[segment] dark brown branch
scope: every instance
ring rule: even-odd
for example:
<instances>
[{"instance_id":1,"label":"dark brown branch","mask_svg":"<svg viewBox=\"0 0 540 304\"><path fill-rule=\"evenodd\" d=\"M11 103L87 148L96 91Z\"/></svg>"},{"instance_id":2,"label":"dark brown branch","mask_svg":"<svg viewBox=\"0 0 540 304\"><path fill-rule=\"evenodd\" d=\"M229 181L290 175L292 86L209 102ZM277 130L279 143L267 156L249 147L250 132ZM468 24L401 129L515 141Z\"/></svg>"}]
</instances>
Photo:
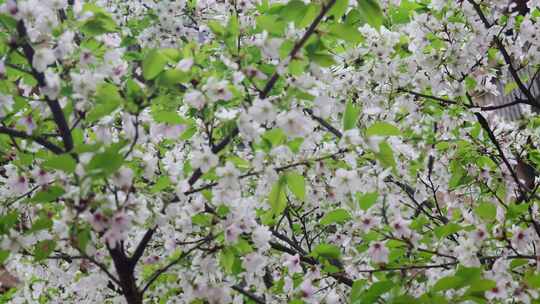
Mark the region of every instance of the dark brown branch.
<instances>
[{"instance_id":1,"label":"dark brown branch","mask_svg":"<svg viewBox=\"0 0 540 304\"><path fill-rule=\"evenodd\" d=\"M340 138L342 137L342 133L337 129L320 117L316 116L311 109L305 109L304 111L307 113L315 120L331 133L335 135L336 137Z\"/></svg>"},{"instance_id":2,"label":"dark brown branch","mask_svg":"<svg viewBox=\"0 0 540 304\"><path fill-rule=\"evenodd\" d=\"M298 254L300 258L301 261L307 264L312 265L316 265L320 263L317 260L307 256L300 254L296 251L292 249L278 243L274 242L270 242L271 247L276 250L287 253L293 255L294 255ZM339 282L346 285L350 287L352 287L354 281L342 273L329 273L329 275Z\"/></svg>"},{"instance_id":3,"label":"dark brown branch","mask_svg":"<svg viewBox=\"0 0 540 304\"><path fill-rule=\"evenodd\" d=\"M12 129L2 126L0 126L0 134L5 134L13 137L31 140L34 141L52 152L56 154L60 154L64 153L63 149L53 143L42 137L29 135L25 132L20 131Z\"/></svg>"},{"instance_id":4,"label":"dark brown branch","mask_svg":"<svg viewBox=\"0 0 540 304\"><path fill-rule=\"evenodd\" d=\"M444 263L440 264L424 265L411 265L399 267L378 268L378 269L359 270L358 272L363 273L369 273L397 271L403 271L415 269L422 269L441 268L445 268L459 264L459 261L456 261L452 262Z\"/></svg>"},{"instance_id":5,"label":"dark brown branch","mask_svg":"<svg viewBox=\"0 0 540 304\"><path fill-rule=\"evenodd\" d=\"M501 147L492 130L491 130L487 121L480 113L474 113L476 116L478 121L487 134L491 141L495 146L500 156L511 175L514 180L517 184L522 195L528 192L522 184L519 179L517 175L504 153Z\"/></svg>"},{"instance_id":6,"label":"dark brown branch","mask_svg":"<svg viewBox=\"0 0 540 304\"><path fill-rule=\"evenodd\" d=\"M45 99L51 111L54 120L57 125L59 132L64 144L64 148L65 152L70 152L73 148L73 140L70 129L58 100L51 100L47 95ZM34 57L35 52L31 45L26 41L21 45L24 54L30 66L32 66L32 62ZM43 73L39 72L32 67L31 73L37 81L40 87L45 87L46 85L45 75ZM21 19L17 24L17 30L20 38L24 39L27 37L27 33L26 28L23 21Z\"/></svg>"},{"instance_id":7,"label":"dark brown branch","mask_svg":"<svg viewBox=\"0 0 540 304\"><path fill-rule=\"evenodd\" d=\"M157 228L157 226L146 231L145 235L143 237L139 243L132 256L130 259L130 264L131 262L134 266L139 261L143 254L146 248Z\"/></svg>"},{"instance_id":8,"label":"dark brown branch","mask_svg":"<svg viewBox=\"0 0 540 304\"><path fill-rule=\"evenodd\" d=\"M262 299L251 292L246 290L241 287L237 285L233 285L231 288L242 294L253 301L254 302L258 304L264 304L266 303L264 299Z\"/></svg>"},{"instance_id":9,"label":"dark brown branch","mask_svg":"<svg viewBox=\"0 0 540 304\"><path fill-rule=\"evenodd\" d=\"M148 281L141 290L141 294L145 294L144 293L159 277L160 276L167 271L172 267L177 264L194 251L198 249L203 245L212 240L213 238L212 236L208 236L208 237L204 239L195 246L188 250L181 253L180 256L173 260L163 267L157 270L151 275L149 280Z\"/></svg>"},{"instance_id":10,"label":"dark brown branch","mask_svg":"<svg viewBox=\"0 0 540 304\"><path fill-rule=\"evenodd\" d=\"M405 89L400 89L397 91L410 94L414 96L433 100L438 101L445 105L458 105L463 106L469 109L476 109L484 111L491 111L500 109L520 104L525 104L529 105L536 106L536 104L523 99L517 99L511 102L505 104L490 106L480 106L470 105L447 99L431 95L429 95L409 90Z\"/></svg>"},{"instance_id":11,"label":"dark brown branch","mask_svg":"<svg viewBox=\"0 0 540 304\"><path fill-rule=\"evenodd\" d=\"M499 37L494 37L494 41L505 62L508 66L509 71L512 77L516 83L518 87L522 93L532 105L540 106L530 91L520 78L517 71L513 65L511 57L505 47L502 41ZM492 27L482 11L481 6L473 0L467 0L474 8L486 28Z\"/></svg>"}]
</instances>

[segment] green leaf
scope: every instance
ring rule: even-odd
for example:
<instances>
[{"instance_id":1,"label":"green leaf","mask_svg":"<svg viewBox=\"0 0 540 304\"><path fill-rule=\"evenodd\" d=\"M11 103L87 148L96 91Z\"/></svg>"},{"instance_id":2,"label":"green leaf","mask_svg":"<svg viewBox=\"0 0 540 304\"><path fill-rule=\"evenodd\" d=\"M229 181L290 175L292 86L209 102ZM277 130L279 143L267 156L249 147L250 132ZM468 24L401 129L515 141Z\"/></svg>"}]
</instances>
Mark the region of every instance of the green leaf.
<instances>
[{"instance_id":1,"label":"green leaf","mask_svg":"<svg viewBox=\"0 0 540 304\"><path fill-rule=\"evenodd\" d=\"M328 13L329 16L334 16L336 20L337 19L340 19L345 13L348 7L349 1L350 0L337 0Z\"/></svg>"},{"instance_id":2,"label":"green leaf","mask_svg":"<svg viewBox=\"0 0 540 304\"><path fill-rule=\"evenodd\" d=\"M225 27L218 22L214 20L210 20L207 24L210 29L215 35L219 37L224 36L226 31Z\"/></svg>"},{"instance_id":3,"label":"green leaf","mask_svg":"<svg viewBox=\"0 0 540 304\"><path fill-rule=\"evenodd\" d=\"M359 301L362 294L362 292L366 284L366 280L355 280L353 284L351 289L350 296L350 303L360 303L357 301Z\"/></svg>"},{"instance_id":4,"label":"green leaf","mask_svg":"<svg viewBox=\"0 0 540 304\"><path fill-rule=\"evenodd\" d=\"M53 240L44 240L37 243L34 248L34 260L37 262L45 259L50 256L50 254L54 251L56 244L57 243Z\"/></svg>"},{"instance_id":5,"label":"green leaf","mask_svg":"<svg viewBox=\"0 0 540 304\"><path fill-rule=\"evenodd\" d=\"M75 169L77 164L75 160L68 154L60 154L62 155L57 155L50 158L44 162L42 163L43 167L51 169L59 170L63 171L67 173L73 173Z\"/></svg>"},{"instance_id":6,"label":"green leaf","mask_svg":"<svg viewBox=\"0 0 540 304\"><path fill-rule=\"evenodd\" d=\"M347 210L343 209L336 209L325 214L325 216L320 220L320 224L324 226L327 226L333 224L346 222L351 219L351 215L350 214Z\"/></svg>"},{"instance_id":7,"label":"green leaf","mask_svg":"<svg viewBox=\"0 0 540 304\"><path fill-rule=\"evenodd\" d=\"M183 124L187 124L187 120L186 119L181 117L176 111L168 111L162 110L164 111L152 111L151 114L154 121L160 123L164 123L176 125Z\"/></svg>"},{"instance_id":8,"label":"green leaf","mask_svg":"<svg viewBox=\"0 0 540 304\"><path fill-rule=\"evenodd\" d=\"M0 250L0 264L4 264L5 260L6 261L10 254L10 251L8 250ZM0 299L1 301L1 297Z\"/></svg>"},{"instance_id":9,"label":"green leaf","mask_svg":"<svg viewBox=\"0 0 540 304\"><path fill-rule=\"evenodd\" d=\"M184 83L188 82L191 78L189 73L181 71L182 70L176 69L169 69L160 74L158 78L158 82L163 85L168 86L172 86L176 85L180 83Z\"/></svg>"},{"instance_id":10,"label":"green leaf","mask_svg":"<svg viewBox=\"0 0 540 304\"><path fill-rule=\"evenodd\" d=\"M504 87L504 94L505 96L509 94L513 91L519 87L515 81L511 81L511 82L506 83Z\"/></svg>"},{"instance_id":11,"label":"green leaf","mask_svg":"<svg viewBox=\"0 0 540 304\"><path fill-rule=\"evenodd\" d=\"M377 159L380 161L382 166L386 168L390 167L395 168L397 164L394 158L394 154L392 149L390 145L385 141L379 143L379 151L376 155Z\"/></svg>"},{"instance_id":12,"label":"green leaf","mask_svg":"<svg viewBox=\"0 0 540 304\"><path fill-rule=\"evenodd\" d=\"M284 134L283 130L279 128L275 128L267 131L263 133L262 138L268 142L271 146L272 148L278 146L282 144L286 141L287 136Z\"/></svg>"},{"instance_id":13,"label":"green leaf","mask_svg":"<svg viewBox=\"0 0 540 304\"><path fill-rule=\"evenodd\" d=\"M362 210L368 210L371 206L375 204L377 200L379 195L378 192L371 192L365 193L357 192L356 195L357 200L359 205Z\"/></svg>"},{"instance_id":14,"label":"green leaf","mask_svg":"<svg viewBox=\"0 0 540 304\"><path fill-rule=\"evenodd\" d=\"M109 14L104 11L93 12L93 16L89 18L82 24L80 29L83 34L90 37L95 36L102 35L102 34L115 32L117 30L117 26L113 18Z\"/></svg>"},{"instance_id":15,"label":"green leaf","mask_svg":"<svg viewBox=\"0 0 540 304\"><path fill-rule=\"evenodd\" d=\"M108 176L113 173L117 171L123 164L124 158L118 151L118 147L111 147L104 151L105 152L95 154L90 161L87 166L87 171L94 174L104 177Z\"/></svg>"},{"instance_id":16,"label":"green leaf","mask_svg":"<svg viewBox=\"0 0 540 304\"><path fill-rule=\"evenodd\" d=\"M463 229L461 226L455 223L449 223L443 226L440 226L434 229L435 235L439 238L443 238L455 233Z\"/></svg>"},{"instance_id":17,"label":"green leaf","mask_svg":"<svg viewBox=\"0 0 540 304\"><path fill-rule=\"evenodd\" d=\"M287 22L278 19L278 16L268 15L261 15L257 17L256 18L256 23L258 27L265 30L269 33L274 35L281 36L284 32L287 25Z\"/></svg>"},{"instance_id":18,"label":"green leaf","mask_svg":"<svg viewBox=\"0 0 540 304\"><path fill-rule=\"evenodd\" d=\"M201 213L194 215L191 219L193 224L196 225L209 227L212 223L212 215L203 213Z\"/></svg>"},{"instance_id":19,"label":"green leaf","mask_svg":"<svg viewBox=\"0 0 540 304\"><path fill-rule=\"evenodd\" d=\"M240 259L236 256L236 252L235 248L231 247L227 247L222 250L221 249L220 260L220 264L223 269L227 273L233 274L238 272L241 271L241 263Z\"/></svg>"},{"instance_id":20,"label":"green leaf","mask_svg":"<svg viewBox=\"0 0 540 304\"><path fill-rule=\"evenodd\" d=\"M55 200L61 196L65 193L65 191L62 187L56 186L49 186L38 192L32 197L30 201L33 202L45 203L50 202Z\"/></svg>"},{"instance_id":21,"label":"green leaf","mask_svg":"<svg viewBox=\"0 0 540 304\"><path fill-rule=\"evenodd\" d=\"M286 183L286 179L283 175L273 186L269 195L268 200L273 215L280 215L285 209L287 205L287 201L285 189Z\"/></svg>"},{"instance_id":22,"label":"green leaf","mask_svg":"<svg viewBox=\"0 0 540 304\"><path fill-rule=\"evenodd\" d=\"M351 101L347 101L346 107L345 111L343 115L343 128L344 130L348 130L353 128L357 126L356 125L360 111Z\"/></svg>"},{"instance_id":23,"label":"green leaf","mask_svg":"<svg viewBox=\"0 0 540 304\"><path fill-rule=\"evenodd\" d=\"M95 98L96 106L90 110L86 117L89 122L94 122L111 113L119 107L124 101L122 97L119 92L119 89L114 84L108 83L103 83L97 87Z\"/></svg>"},{"instance_id":24,"label":"green leaf","mask_svg":"<svg viewBox=\"0 0 540 304\"><path fill-rule=\"evenodd\" d=\"M481 218L486 221L493 221L496 217L497 213L497 209L495 205L487 202L482 202L484 203L479 204L479 206L474 209L475 213Z\"/></svg>"},{"instance_id":25,"label":"green leaf","mask_svg":"<svg viewBox=\"0 0 540 304\"><path fill-rule=\"evenodd\" d=\"M455 276L449 276L439 279L435 284L432 289L435 292L448 290L450 289L454 289L462 286L463 282L463 279L459 277Z\"/></svg>"},{"instance_id":26,"label":"green leaf","mask_svg":"<svg viewBox=\"0 0 540 304\"><path fill-rule=\"evenodd\" d=\"M421 8L422 6L410 0L401 0L400 7L393 7L388 10L390 19L391 19L393 24L401 24L408 23L413 12L417 9Z\"/></svg>"},{"instance_id":27,"label":"green leaf","mask_svg":"<svg viewBox=\"0 0 540 304\"><path fill-rule=\"evenodd\" d=\"M490 290L495 287L496 287L496 282L492 280L486 279L481 279L473 282L469 288L467 293L476 292L482 292Z\"/></svg>"},{"instance_id":28,"label":"green leaf","mask_svg":"<svg viewBox=\"0 0 540 304\"><path fill-rule=\"evenodd\" d=\"M381 121L382 122L376 122L366 129L366 136L375 136L373 135L382 136L398 136L402 133L401 132L397 127L389 123Z\"/></svg>"},{"instance_id":29,"label":"green leaf","mask_svg":"<svg viewBox=\"0 0 540 304\"><path fill-rule=\"evenodd\" d=\"M378 3L378 1L374 0L362 0L358 2L358 10L359 14L362 18L362 20L370 25L378 30L383 23L384 17L381 9Z\"/></svg>"},{"instance_id":30,"label":"green leaf","mask_svg":"<svg viewBox=\"0 0 540 304\"><path fill-rule=\"evenodd\" d=\"M529 207L529 204L523 204L525 203L517 204L513 203L508 205L507 214L506 214L508 219L513 219L518 217L523 214L527 212Z\"/></svg>"},{"instance_id":31,"label":"green leaf","mask_svg":"<svg viewBox=\"0 0 540 304\"><path fill-rule=\"evenodd\" d=\"M329 33L345 41L353 43L360 43L364 41L364 38L358 30L354 26L346 24L341 23L337 23L332 25L329 27Z\"/></svg>"},{"instance_id":32,"label":"green leaf","mask_svg":"<svg viewBox=\"0 0 540 304\"><path fill-rule=\"evenodd\" d=\"M171 183L168 175L162 175L153 186L150 191L152 193L157 193L163 190L169 186L170 184Z\"/></svg>"},{"instance_id":33,"label":"green leaf","mask_svg":"<svg viewBox=\"0 0 540 304\"><path fill-rule=\"evenodd\" d=\"M47 216L40 216L32 225L32 226L28 232L37 232L35 231L50 229L53 225L53 221Z\"/></svg>"},{"instance_id":34,"label":"green leaf","mask_svg":"<svg viewBox=\"0 0 540 304\"><path fill-rule=\"evenodd\" d=\"M143 77L147 80L153 79L163 71L169 59L159 50L155 49L155 50L150 51L143 61L142 63Z\"/></svg>"},{"instance_id":35,"label":"green leaf","mask_svg":"<svg viewBox=\"0 0 540 304\"><path fill-rule=\"evenodd\" d=\"M19 213L18 211L12 211L0 217L0 233L3 234L7 234L11 228L13 228L18 221Z\"/></svg>"},{"instance_id":36,"label":"green leaf","mask_svg":"<svg viewBox=\"0 0 540 304\"><path fill-rule=\"evenodd\" d=\"M339 247L335 246L335 245L322 243L318 245L312 250L311 255L315 257L316 258L322 257L328 259L339 259L341 254Z\"/></svg>"},{"instance_id":37,"label":"green leaf","mask_svg":"<svg viewBox=\"0 0 540 304\"><path fill-rule=\"evenodd\" d=\"M303 28L309 26L313 21L316 17L320 10L320 5L315 3L310 3L307 7L307 9L303 15L301 21L298 22L297 27L298 28Z\"/></svg>"},{"instance_id":38,"label":"green leaf","mask_svg":"<svg viewBox=\"0 0 540 304\"><path fill-rule=\"evenodd\" d=\"M335 64L334 58L333 56L329 54L319 53L312 53L314 54L309 54L308 57L314 62L319 65L323 67L330 67Z\"/></svg>"},{"instance_id":39,"label":"green leaf","mask_svg":"<svg viewBox=\"0 0 540 304\"><path fill-rule=\"evenodd\" d=\"M540 273L536 273L538 274L531 274L526 276L525 279L526 284L527 282L528 287L536 289L540 288Z\"/></svg>"},{"instance_id":40,"label":"green leaf","mask_svg":"<svg viewBox=\"0 0 540 304\"><path fill-rule=\"evenodd\" d=\"M303 1L295 0L291 0L285 5L281 8L279 14L280 18L289 22L293 22L297 25L302 21L309 7Z\"/></svg>"},{"instance_id":41,"label":"green leaf","mask_svg":"<svg viewBox=\"0 0 540 304\"><path fill-rule=\"evenodd\" d=\"M375 303L379 297L388 292L394 287L394 283L393 282L389 280L384 280L386 281L380 281L372 284L369 289L368 289L361 295L360 300L359 302L353 302L356 304L356 303L361 304L359 303L366 304Z\"/></svg>"},{"instance_id":42,"label":"green leaf","mask_svg":"<svg viewBox=\"0 0 540 304\"><path fill-rule=\"evenodd\" d=\"M305 198L305 183L304 176L296 172L291 172L286 175L286 177L287 185L289 189L298 199L299 200L303 201Z\"/></svg>"},{"instance_id":43,"label":"green leaf","mask_svg":"<svg viewBox=\"0 0 540 304\"><path fill-rule=\"evenodd\" d=\"M83 252L85 252L85 250L88 244L91 240L91 234L89 226L81 229L77 229L77 245L79 249Z\"/></svg>"}]
</instances>

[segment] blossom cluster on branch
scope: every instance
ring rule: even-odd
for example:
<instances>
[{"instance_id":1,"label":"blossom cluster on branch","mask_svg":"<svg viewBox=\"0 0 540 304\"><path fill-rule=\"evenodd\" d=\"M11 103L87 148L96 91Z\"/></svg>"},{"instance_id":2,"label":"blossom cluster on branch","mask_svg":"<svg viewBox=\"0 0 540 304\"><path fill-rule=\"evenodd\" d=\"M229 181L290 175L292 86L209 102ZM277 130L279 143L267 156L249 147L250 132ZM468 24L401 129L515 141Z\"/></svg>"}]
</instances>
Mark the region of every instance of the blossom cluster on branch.
<instances>
[{"instance_id":1,"label":"blossom cluster on branch","mask_svg":"<svg viewBox=\"0 0 540 304\"><path fill-rule=\"evenodd\" d=\"M0 299L1 303L294 303L540 303L540 218L539 214L540 160L540 97L534 84L540 82L540 2L536 0L13 0L0 0ZM520 118L511 120L499 113L512 107L519 110ZM507 104L495 104L493 96L511 96Z\"/></svg>"}]
</instances>

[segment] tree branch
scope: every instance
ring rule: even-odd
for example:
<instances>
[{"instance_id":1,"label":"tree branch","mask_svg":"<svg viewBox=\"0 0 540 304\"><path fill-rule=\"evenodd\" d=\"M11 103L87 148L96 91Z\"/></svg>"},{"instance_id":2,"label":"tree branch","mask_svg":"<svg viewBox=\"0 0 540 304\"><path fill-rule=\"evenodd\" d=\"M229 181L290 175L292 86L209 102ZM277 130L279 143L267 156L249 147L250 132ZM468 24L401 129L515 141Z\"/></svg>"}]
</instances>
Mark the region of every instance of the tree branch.
<instances>
[{"instance_id":1,"label":"tree branch","mask_svg":"<svg viewBox=\"0 0 540 304\"><path fill-rule=\"evenodd\" d=\"M0 126L0 134L5 134L13 137L31 140L34 141L52 152L56 154L60 154L64 153L64 150L58 146L53 143L42 137L29 135L27 133L2 126Z\"/></svg>"}]
</instances>

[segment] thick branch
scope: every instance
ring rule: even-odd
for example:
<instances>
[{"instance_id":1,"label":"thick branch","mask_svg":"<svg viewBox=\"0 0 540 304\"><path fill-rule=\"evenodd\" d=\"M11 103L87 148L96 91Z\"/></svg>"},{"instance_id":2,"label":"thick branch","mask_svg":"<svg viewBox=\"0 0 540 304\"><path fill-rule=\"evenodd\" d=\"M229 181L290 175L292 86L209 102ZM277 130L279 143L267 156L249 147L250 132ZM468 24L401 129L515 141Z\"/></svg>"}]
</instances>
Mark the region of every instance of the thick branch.
<instances>
[{"instance_id":1,"label":"thick branch","mask_svg":"<svg viewBox=\"0 0 540 304\"><path fill-rule=\"evenodd\" d=\"M522 81L513 65L511 57L505 47L502 41L499 37L494 37L494 41L505 62L508 66L509 71L512 77L516 83L519 89L531 104L538 106L540 105L536 100L530 91ZM483 12L479 4L472 0L467 0L474 8L486 28L488 28L491 26L488 21Z\"/></svg>"},{"instance_id":2,"label":"thick branch","mask_svg":"<svg viewBox=\"0 0 540 304\"><path fill-rule=\"evenodd\" d=\"M51 100L46 95L46 101L51 111L54 120L57 125L59 132L64 144L64 148L65 152L70 152L73 148L73 140L70 129L58 100ZM24 54L30 66L32 66L33 59L35 54L34 50L30 44L25 41L21 46L22 46ZM45 80L45 76L43 73L39 72L32 67L32 74L37 81L40 87L44 87L47 85ZM20 38L24 39L27 37L27 33L26 28L22 20L17 23L17 30Z\"/></svg>"},{"instance_id":3,"label":"thick branch","mask_svg":"<svg viewBox=\"0 0 540 304\"><path fill-rule=\"evenodd\" d=\"M56 154L61 154L64 152L63 149L53 143L42 137L29 135L27 133L2 126L0 126L0 134L5 134L13 137L31 140L34 141L52 152Z\"/></svg>"},{"instance_id":4,"label":"thick branch","mask_svg":"<svg viewBox=\"0 0 540 304\"><path fill-rule=\"evenodd\" d=\"M510 163L506 157L501 147L492 130L491 130L487 121L480 113L474 113L476 116L478 121L487 134L490 139L495 146L500 156L511 175L514 180L517 184L521 193L524 194L527 192L524 188L517 175Z\"/></svg>"}]
</instances>

